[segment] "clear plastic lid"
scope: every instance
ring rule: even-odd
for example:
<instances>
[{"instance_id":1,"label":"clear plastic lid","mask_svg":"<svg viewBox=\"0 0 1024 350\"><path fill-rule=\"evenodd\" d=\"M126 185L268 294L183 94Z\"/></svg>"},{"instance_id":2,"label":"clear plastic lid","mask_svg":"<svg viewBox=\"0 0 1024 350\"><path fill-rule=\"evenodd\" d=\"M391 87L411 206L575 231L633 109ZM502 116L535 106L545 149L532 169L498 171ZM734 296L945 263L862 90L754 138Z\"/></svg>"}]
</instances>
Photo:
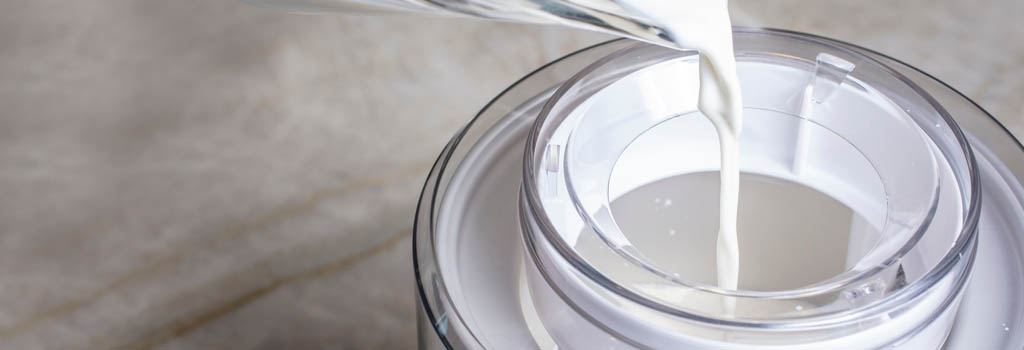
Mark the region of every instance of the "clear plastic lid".
<instances>
[{"instance_id":1,"label":"clear plastic lid","mask_svg":"<svg viewBox=\"0 0 1024 350\"><path fill-rule=\"evenodd\" d=\"M551 246L571 277L560 288L571 297L602 298L627 309L624 314L686 328L691 323L772 329L811 329L877 317L934 288L973 247L979 205L973 157L962 134L943 109L908 79L867 57L803 36L740 29L734 37L744 101L744 128L740 140L742 173L752 182L764 181L783 190L768 193L778 205L759 217L751 210L744 219L742 186L740 239L741 275L738 290L725 290L695 270L714 271L713 259L696 256L711 249L706 240L716 234L717 226L701 225L717 206L717 182L706 182L686 190L652 190L650 185L718 170L718 141L710 122L696 110L697 52L673 50L640 43L597 61L564 84L546 105L528 141L524 174L524 213L539 230L526 234ZM846 220L830 220L825 207L801 203L802 192L817 193L851 212ZM755 245L779 243L775 236L757 234L771 226L794 243L759 250ZM724 297L737 300L736 313L725 314L712 305Z\"/></svg>"}]
</instances>

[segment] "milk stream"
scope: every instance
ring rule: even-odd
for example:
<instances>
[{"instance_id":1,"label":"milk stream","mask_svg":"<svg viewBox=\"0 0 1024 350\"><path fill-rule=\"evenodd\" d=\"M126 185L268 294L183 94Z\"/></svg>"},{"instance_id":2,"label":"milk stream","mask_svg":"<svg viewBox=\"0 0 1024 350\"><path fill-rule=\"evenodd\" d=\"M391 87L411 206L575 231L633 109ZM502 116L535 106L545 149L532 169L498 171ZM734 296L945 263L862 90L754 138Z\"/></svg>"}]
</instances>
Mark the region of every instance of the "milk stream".
<instances>
[{"instance_id":1,"label":"milk stream","mask_svg":"<svg viewBox=\"0 0 1024 350\"><path fill-rule=\"evenodd\" d=\"M700 82L698 108L713 124L718 134L721 158L720 212L716 259L717 267L717 283L719 287L732 290L737 289L739 274L739 254L737 234L737 213L739 192L738 139L742 126L742 102L733 47L731 23L726 0L623 0L624 6L652 20L666 30L678 47L697 49L700 54L699 64ZM723 298L726 314L732 314L735 307L735 298Z\"/></svg>"}]
</instances>

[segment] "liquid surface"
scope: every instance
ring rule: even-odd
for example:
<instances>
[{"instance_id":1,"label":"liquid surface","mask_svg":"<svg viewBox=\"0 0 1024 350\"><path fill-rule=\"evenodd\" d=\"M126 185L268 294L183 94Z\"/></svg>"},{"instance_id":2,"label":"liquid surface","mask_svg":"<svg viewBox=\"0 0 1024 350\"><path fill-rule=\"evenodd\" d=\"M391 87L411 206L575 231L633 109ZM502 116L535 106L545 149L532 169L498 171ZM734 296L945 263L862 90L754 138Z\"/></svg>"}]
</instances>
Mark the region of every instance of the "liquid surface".
<instances>
[{"instance_id":1,"label":"liquid surface","mask_svg":"<svg viewBox=\"0 0 1024 350\"><path fill-rule=\"evenodd\" d=\"M700 83L698 108L714 125L719 138L721 160L718 232L716 247L717 286L727 289L737 290L740 271L740 252L737 234L737 210L739 203L739 146L738 139L742 125L742 103L733 47L731 23L726 0L625 0L624 6L650 19L664 28L679 47L697 49L700 53ZM728 299L725 308L727 313L731 313L733 300Z\"/></svg>"},{"instance_id":2,"label":"liquid surface","mask_svg":"<svg viewBox=\"0 0 1024 350\"><path fill-rule=\"evenodd\" d=\"M812 188L793 182L766 176L745 173L740 176L740 185L744 188L738 208L737 227L747 234L738 245L741 252L739 287L744 290L773 291L794 289L827 280L845 271L849 264L856 262L866 251L850 251L850 247L871 246L879 237L854 210L833 198ZM632 233L630 241L656 265L687 280L707 284L716 284L714 251L718 213L718 202L719 172L698 172L664 179L643 185L626 193L610 204L616 221L623 230ZM576 248L585 250L585 256L597 250L591 243L602 244L592 235L586 243L583 238ZM786 198L786 205L779 205L779 198ZM600 256L613 251L606 249Z\"/></svg>"},{"instance_id":3,"label":"liquid surface","mask_svg":"<svg viewBox=\"0 0 1024 350\"><path fill-rule=\"evenodd\" d=\"M798 183L760 175L742 174L739 179L744 189L738 208L737 227L748 234L738 245L740 255L738 287L744 290L770 291L791 290L830 279L842 273L862 257L866 250L856 250L849 247L870 246L878 239L876 231L852 209L828 195ZM698 172L664 179L641 186L612 201L612 212L616 221L624 231L631 232L631 242L657 266L686 280L707 284L716 283L716 259L713 248L717 242L718 207L713 205L718 199L719 172ZM643 274L636 274L635 267L622 265L616 253L593 235L584 235L575 246L596 267L645 294L673 304L709 313L734 312L748 316L767 316L810 309L817 306L786 301L752 304L737 303L733 306L707 294L693 294L688 290ZM779 197L786 197L787 205L779 205ZM819 300L821 305L831 300Z\"/></svg>"}]
</instances>

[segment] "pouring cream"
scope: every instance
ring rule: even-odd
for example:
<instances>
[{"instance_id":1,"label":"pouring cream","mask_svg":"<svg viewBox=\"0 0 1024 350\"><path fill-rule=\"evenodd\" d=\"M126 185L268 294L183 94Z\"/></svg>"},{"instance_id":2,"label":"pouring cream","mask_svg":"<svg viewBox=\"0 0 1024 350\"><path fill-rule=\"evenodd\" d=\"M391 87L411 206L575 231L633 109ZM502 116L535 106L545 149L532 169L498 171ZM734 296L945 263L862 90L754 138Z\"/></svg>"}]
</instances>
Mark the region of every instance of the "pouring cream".
<instances>
[{"instance_id":1,"label":"pouring cream","mask_svg":"<svg viewBox=\"0 0 1024 350\"><path fill-rule=\"evenodd\" d=\"M716 251L717 283L720 288L737 290L739 274L739 256L737 232L737 214L739 191L739 146L738 139L742 126L742 101L733 48L732 29L726 0L626 0L622 3L628 8L658 23L679 47L696 49L700 52L699 69L700 82L698 108L713 124L718 134L721 157L720 217ZM736 301L728 297L724 302L727 314L732 312Z\"/></svg>"}]
</instances>

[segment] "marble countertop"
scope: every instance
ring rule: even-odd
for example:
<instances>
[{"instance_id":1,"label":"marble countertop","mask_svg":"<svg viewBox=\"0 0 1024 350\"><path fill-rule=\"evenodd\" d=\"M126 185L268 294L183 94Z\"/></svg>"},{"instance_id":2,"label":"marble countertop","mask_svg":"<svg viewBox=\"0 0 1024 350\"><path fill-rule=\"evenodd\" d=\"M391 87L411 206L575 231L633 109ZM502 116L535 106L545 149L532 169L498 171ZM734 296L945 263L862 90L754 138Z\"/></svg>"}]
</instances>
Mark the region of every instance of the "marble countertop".
<instances>
[{"instance_id":1,"label":"marble countertop","mask_svg":"<svg viewBox=\"0 0 1024 350\"><path fill-rule=\"evenodd\" d=\"M545 62L609 37L567 29L412 16L294 15L257 8L230 0L100 1L12 0L0 2L0 341L0 349L410 349L415 347L415 306L410 241L414 204L426 172L450 135L504 87ZM795 29L838 38L879 50L929 71L972 97L1016 132L1024 132L1024 25L1024 2L1005 0L945 1L881 1L733 0L735 24Z\"/></svg>"}]
</instances>

